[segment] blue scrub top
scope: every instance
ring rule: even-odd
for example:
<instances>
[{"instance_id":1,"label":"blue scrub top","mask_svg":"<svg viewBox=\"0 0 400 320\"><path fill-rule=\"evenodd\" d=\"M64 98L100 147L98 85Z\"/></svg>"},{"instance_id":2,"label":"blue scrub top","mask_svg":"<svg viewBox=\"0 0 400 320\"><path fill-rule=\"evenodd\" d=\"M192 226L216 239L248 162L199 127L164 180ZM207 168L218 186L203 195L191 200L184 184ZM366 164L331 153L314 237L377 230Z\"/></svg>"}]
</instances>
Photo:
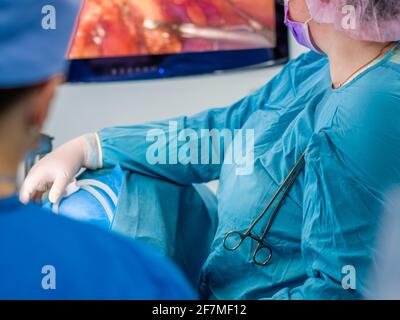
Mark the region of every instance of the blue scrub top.
<instances>
[{"instance_id":1,"label":"blue scrub top","mask_svg":"<svg viewBox=\"0 0 400 320\"><path fill-rule=\"evenodd\" d=\"M148 299L191 299L195 297L187 282L176 268L146 246L106 232L94 227L57 216L32 204L26 206L20 203L17 197L0 200L0 299Z\"/></svg>"},{"instance_id":2,"label":"blue scrub top","mask_svg":"<svg viewBox=\"0 0 400 320\"><path fill-rule=\"evenodd\" d=\"M226 108L212 109L194 116L171 119L178 123L178 130L190 128L200 134L200 129L253 129L255 134L254 159L254 171L249 175L237 175L237 164L166 164L152 165L147 158L147 152L152 142L145 139L151 129L168 131L169 122L165 121L135 126L107 128L99 132L102 147L104 166L111 167L118 164L127 170L184 185L220 179L218 195L218 228L208 257L203 267L198 290L205 299L359 299L366 293L369 265L373 262L375 237L385 193L392 186L400 183L400 50L393 50L384 59L338 90L332 89L327 57L310 52L289 63L274 79L255 93ZM273 251L271 263L264 267L253 264L252 255L257 243L248 238L239 249L233 252L225 250L222 242L226 233L232 230L245 231L267 203L301 155L306 150L305 167L281 208L266 239ZM186 142L173 143L167 139L166 153L187 148ZM261 234L268 216L256 227L256 233ZM342 286L342 282L352 285L352 289ZM347 274L355 280L348 282ZM195 141L199 147L202 141ZM166 202L169 194L164 194ZM154 224L154 230L160 227Z\"/></svg>"}]
</instances>

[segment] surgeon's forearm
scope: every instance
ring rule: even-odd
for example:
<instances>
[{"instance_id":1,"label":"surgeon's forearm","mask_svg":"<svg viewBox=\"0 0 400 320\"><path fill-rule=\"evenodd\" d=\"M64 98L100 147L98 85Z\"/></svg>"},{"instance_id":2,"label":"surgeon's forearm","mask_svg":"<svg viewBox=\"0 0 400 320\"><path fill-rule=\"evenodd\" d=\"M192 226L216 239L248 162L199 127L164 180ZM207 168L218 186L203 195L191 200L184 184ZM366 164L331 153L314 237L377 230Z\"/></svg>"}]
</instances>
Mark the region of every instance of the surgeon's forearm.
<instances>
[{"instance_id":1,"label":"surgeon's forearm","mask_svg":"<svg viewBox=\"0 0 400 320\"><path fill-rule=\"evenodd\" d=\"M218 179L227 148L237 132L256 111L265 107L267 98L272 90L275 81L272 81L253 94L238 101L227 107L210 109L189 117L183 116L163 121L131 126L122 126L106 128L96 133L100 146L100 151L96 150L94 143L90 143L91 151L88 156L89 162L97 163L100 167L112 167L118 165L125 170L147 175L157 178L165 179L178 184L185 185L207 182Z\"/></svg>"},{"instance_id":2,"label":"surgeon's forearm","mask_svg":"<svg viewBox=\"0 0 400 320\"><path fill-rule=\"evenodd\" d=\"M182 185L190 185L193 183L201 183L213 180L219 175L220 165L193 163L184 164L176 160L169 161L171 155L178 156L180 149L184 143L169 139L170 121L163 121L140 125L107 128L97 132L98 139L102 150L96 152L95 144L91 143L92 147L87 159L95 159L89 162L96 162L104 168L111 167L118 165L125 170L153 177L159 179L164 179ZM177 132L181 131L188 127L186 123L186 117L180 117L173 120L177 125ZM159 140L154 141L152 131L162 135ZM153 154L153 150L156 144L159 149L160 154ZM165 137L161 133L165 133Z\"/></svg>"}]
</instances>

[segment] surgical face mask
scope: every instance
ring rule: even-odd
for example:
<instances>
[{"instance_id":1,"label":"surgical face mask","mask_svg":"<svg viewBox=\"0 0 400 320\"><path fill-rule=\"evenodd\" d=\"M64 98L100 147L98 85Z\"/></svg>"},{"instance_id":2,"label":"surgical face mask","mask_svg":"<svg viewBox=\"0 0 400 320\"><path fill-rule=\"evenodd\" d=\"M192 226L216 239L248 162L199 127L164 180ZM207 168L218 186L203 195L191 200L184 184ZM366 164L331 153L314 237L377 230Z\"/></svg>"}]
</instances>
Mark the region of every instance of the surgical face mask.
<instances>
[{"instance_id":1,"label":"surgical face mask","mask_svg":"<svg viewBox=\"0 0 400 320\"><path fill-rule=\"evenodd\" d=\"M324 54L313 42L311 38L310 28L309 27L309 22L313 19L311 18L304 23L292 21L289 17L289 3L285 1L285 23L293 35L297 42L301 45L306 47L315 52L320 54Z\"/></svg>"}]
</instances>

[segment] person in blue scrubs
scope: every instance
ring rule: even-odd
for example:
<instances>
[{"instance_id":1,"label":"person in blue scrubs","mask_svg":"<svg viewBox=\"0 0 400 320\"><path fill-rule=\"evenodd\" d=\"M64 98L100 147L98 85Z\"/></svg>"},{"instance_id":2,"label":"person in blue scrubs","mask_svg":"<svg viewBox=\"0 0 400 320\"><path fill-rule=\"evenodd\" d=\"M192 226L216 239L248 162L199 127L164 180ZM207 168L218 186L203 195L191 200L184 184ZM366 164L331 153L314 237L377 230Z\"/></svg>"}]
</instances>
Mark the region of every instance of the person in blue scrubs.
<instances>
[{"instance_id":1,"label":"person in blue scrubs","mask_svg":"<svg viewBox=\"0 0 400 320\"><path fill-rule=\"evenodd\" d=\"M141 125L109 128L70 141L43 159L30 173L21 190L21 199L25 201L50 188L50 200L56 203L79 168L111 168L117 164L136 175L166 182L178 186L187 186L219 179L217 226L199 277L198 290L204 299L359 299L367 294L368 271L374 260L376 229L380 222L380 214L387 190L400 182L400 42L400 9L389 0L377 1L366 0L350 2L354 7L354 16L350 16L350 27L343 28L342 0L290 0L285 2L286 23L298 42L312 50L287 64L276 77L255 93L225 108L207 110L197 115ZM203 162L154 163L148 156L154 142L150 137L157 132L170 132L171 121L179 133L189 129L192 137L191 143L201 155L202 130L254 130L251 162L253 170L238 175L242 166L225 158L221 163ZM245 232L263 209L304 153L304 164L272 224L265 241L272 249L272 259L265 267L254 263L253 255L258 242L247 238L236 251L225 250L223 241L228 232L235 230ZM132 187L124 218L116 229L122 229L132 215L141 226L147 214L171 199L169 193L140 193L141 187L131 180ZM171 134L163 138L167 142L157 150L159 155L186 153L189 147L186 140L174 140ZM160 223L147 224L140 234L149 234L166 226ZM268 219L267 214L253 231L258 237L262 234ZM192 211L190 203L183 201L179 204L189 216ZM140 179L143 190L149 189L146 180ZM52 174L46 174L47 168L55 168ZM199 227L193 224L191 231L196 232ZM225 147L232 152L233 142ZM76 155L73 159L64 156L72 153ZM149 204L138 207L147 198ZM69 173L61 177L60 171Z\"/></svg>"},{"instance_id":2,"label":"person in blue scrubs","mask_svg":"<svg viewBox=\"0 0 400 320\"><path fill-rule=\"evenodd\" d=\"M65 68L64 57L79 8L80 1L68 0L47 1L37 0L21 1L0 1L0 194L0 299L194 299L195 295L185 278L175 266L146 245L107 232L95 227L57 216L35 204L22 204L16 194L16 177L18 166L28 152L35 147L56 87L62 81ZM47 29L56 14L55 29Z\"/></svg>"}]
</instances>

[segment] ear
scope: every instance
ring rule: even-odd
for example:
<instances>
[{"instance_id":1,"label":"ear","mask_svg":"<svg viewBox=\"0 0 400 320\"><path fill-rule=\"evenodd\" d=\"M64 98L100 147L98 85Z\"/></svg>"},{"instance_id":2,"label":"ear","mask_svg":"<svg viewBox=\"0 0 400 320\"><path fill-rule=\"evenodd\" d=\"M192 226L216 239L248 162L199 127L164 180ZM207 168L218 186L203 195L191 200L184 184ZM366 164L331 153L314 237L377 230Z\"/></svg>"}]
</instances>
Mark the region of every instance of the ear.
<instances>
[{"instance_id":1,"label":"ear","mask_svg":"<svg viewBox=\"0 0 400 320\"><path fill-rule=\"evenodd\" d=\"M37 128L41 129L43 126L48 114L50 107L52 101L57 88L64 80L64 76L55 76L40 86L31 97L31 104L29 121L31 125Z\"/></svg>"}]
</instances>

